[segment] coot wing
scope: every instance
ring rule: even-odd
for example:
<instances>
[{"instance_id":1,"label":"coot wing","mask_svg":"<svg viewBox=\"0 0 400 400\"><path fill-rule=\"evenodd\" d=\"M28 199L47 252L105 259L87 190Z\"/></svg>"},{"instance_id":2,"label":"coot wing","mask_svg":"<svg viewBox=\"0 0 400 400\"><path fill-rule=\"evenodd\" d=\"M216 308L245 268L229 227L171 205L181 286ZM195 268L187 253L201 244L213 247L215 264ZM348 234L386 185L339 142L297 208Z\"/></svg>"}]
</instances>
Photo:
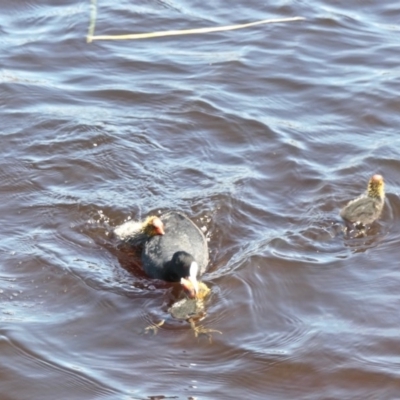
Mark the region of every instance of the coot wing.
<instances>
[{"instance_id":1,"label":"coot wing","mask_svg":"<svg viewBox=\"0 0 400 400\"><path fill-rule=\"evenodd\" d=\"M382 210L383 202L367 197L361 197L363 198L356 199L349 203L340 213L341 217L348 221L353 223L358 222L365 224L369 224L379 217Z\"/></svg>"}]
</instances>

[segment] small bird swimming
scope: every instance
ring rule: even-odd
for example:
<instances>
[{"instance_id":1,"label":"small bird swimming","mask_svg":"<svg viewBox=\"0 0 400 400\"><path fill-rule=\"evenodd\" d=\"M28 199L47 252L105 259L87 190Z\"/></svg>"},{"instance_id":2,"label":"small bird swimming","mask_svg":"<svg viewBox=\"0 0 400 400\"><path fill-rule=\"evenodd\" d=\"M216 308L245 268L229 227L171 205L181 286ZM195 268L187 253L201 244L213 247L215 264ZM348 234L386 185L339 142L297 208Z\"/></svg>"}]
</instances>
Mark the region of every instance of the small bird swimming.
<instances>
[{"instance_id":1,"label":"small bird swimming","mask_svg":"<svg viewBox=\"0 0 400 400\"><path fill-rule=\"evenodd\" d=\"M155 216L149 216L143 221L128 221L119 226L114 229L114 233L117 238L123 241L127 242L133 246L139 246L144 244L148 240L152 237L158 235L165 235L164 226L162 222L159 217Z\"/></svg>"},{"instance_id":2,"label":"small bird swimming","mask_svg":"<svg viewBox=\"0 0 400 400\"><path fill-rule=\"evenodd\" d=\"M355 199L350 201L340 212L341 217L348 222L352 223L359 227L362 227L373 222L379 218L383 210L385 198L384 185L384 181L382 176L378 174L374 174L370 179L368 184L366 193L363 194Z\"/></svg>"}]
</instances>

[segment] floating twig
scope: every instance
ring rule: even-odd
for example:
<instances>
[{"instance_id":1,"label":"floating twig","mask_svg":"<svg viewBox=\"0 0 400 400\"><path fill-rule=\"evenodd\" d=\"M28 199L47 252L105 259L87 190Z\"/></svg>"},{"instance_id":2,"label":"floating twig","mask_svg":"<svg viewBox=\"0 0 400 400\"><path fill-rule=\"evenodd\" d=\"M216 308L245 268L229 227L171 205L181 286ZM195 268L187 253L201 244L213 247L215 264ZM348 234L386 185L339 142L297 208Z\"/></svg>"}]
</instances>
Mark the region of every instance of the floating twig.
<instances>
[{"instance_id":1,"label":"floating twig","mask_svg":"<svg viewBox=\"0 0 400 400\"><path fill-rule=\"evenodd\" d=\"M122 40L133 39L131 40L146 39L160 37L184 35L209 33L242 29L258 25L264 24L305 20L305 18L299 16L290 18L273 19L261 20L244 24L214 27L190 29L184 30L175 30L133 34L115 35L101 35L93 36L95 23L92 18L95 18L95 12L92 11L91 16L91 21L87 41L89 43L95 40ZM92 6L96 1L97 0L92 0Z\"/></svg>"},{"instance_id":2,"label":"floating twig","mask_svg":"<svg viewBox=\"0 0 400 400\"><path fill-rule=\"evenodd\" d=\"M97 17L97 0L91 0L90 11L90 21L87 39L88 44L89 43L93 40L90 39L93 38L94 33L95 29L95 25Z\"/></svg>"}]
</instances>

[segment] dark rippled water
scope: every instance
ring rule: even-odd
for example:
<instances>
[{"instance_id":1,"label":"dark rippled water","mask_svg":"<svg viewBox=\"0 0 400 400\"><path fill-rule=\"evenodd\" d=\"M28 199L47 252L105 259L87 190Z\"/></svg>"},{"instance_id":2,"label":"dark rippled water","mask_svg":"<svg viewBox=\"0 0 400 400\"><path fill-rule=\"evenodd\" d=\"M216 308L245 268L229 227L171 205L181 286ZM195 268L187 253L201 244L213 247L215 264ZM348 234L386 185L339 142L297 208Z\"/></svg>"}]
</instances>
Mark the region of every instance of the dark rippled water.
<instances>
[{"instance_id":1,"label":"dark rippled water","mask_svg":"<svg viewBox=\"0 0 400 400\"><path fill-rule=\"evenodd\" d=\"M400 107L399 29L400 9L397 2L326 2L194 1L98 2L96 34L120 34L238 24L269 18L305 17L304 21L265 25L236 31L135 41L98 41L86 44L90 13L90 2L10 2L2 2L0 90L1 140L1 215L0 320L0 399L21 399L396 399L400 397L399 191ZM211 264L204 280L213 289L203 326L224 332L208 338L195 338L187 323L173 320L166 312L174 297L173 285L151 281L141 272L139 259L109 236L110 229L124 221L167 210L180 210L188 214L209 238ZM387 196L383 217L360 238L343 235L339 211L346 202L365 190L369 177L376 172L385 176ZM156 337L140 334L148 324L167 318Z\"/></svg>"}]
</instances>

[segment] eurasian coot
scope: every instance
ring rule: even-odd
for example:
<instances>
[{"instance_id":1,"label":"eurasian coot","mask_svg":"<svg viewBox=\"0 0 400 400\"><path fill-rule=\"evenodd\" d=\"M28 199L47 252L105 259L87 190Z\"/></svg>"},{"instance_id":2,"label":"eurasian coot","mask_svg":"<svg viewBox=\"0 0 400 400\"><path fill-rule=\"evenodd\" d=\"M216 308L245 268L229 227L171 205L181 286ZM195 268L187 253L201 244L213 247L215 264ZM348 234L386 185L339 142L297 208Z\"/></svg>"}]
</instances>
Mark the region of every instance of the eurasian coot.
<instances>
[{"instance_id":1,"label":"eurasian coot","mask_svg":"<svg viewBox=\"0 0 400 400\"><path fill-rule=\"evenodd\" d=\"M198 292L198 283L197 278L205 272L209 259L207 242L205 237L202 232L187 216L180 212L169 212L160 216L165 231L164 235L159 235L153 236L144 242L142 254L142 260L143 268L149 277L174 282L180 282L190 297L195 297Z\"/></svg>"},{"instance_id":2,"label":"eurasian coot","mask_svg":"<svg viewBox=\"0 0 400 400\"><path fill-rule=\"evenodd\" d=\"M380 217L384 204L385 197L383 176L377 174L372 176L368 183L367 192L359 197L349 202L340 212L341 217L347 221L356 225L364 226L373 222Z\"/></svg>"},{"instance_id":3,"label":"eurasian coot","mask_svg":"<svg viewBox=\"0 0 400 400\"><path fill-rule=\"evenodd\" d=\"M156 216L149 216L143 221L128 221L114 229L114 233L118 239L125 241L134 246L138 246L142 245L150 238L157 235L164 235L164 227L162 221Z\"/></svg>"}]
</instances>

